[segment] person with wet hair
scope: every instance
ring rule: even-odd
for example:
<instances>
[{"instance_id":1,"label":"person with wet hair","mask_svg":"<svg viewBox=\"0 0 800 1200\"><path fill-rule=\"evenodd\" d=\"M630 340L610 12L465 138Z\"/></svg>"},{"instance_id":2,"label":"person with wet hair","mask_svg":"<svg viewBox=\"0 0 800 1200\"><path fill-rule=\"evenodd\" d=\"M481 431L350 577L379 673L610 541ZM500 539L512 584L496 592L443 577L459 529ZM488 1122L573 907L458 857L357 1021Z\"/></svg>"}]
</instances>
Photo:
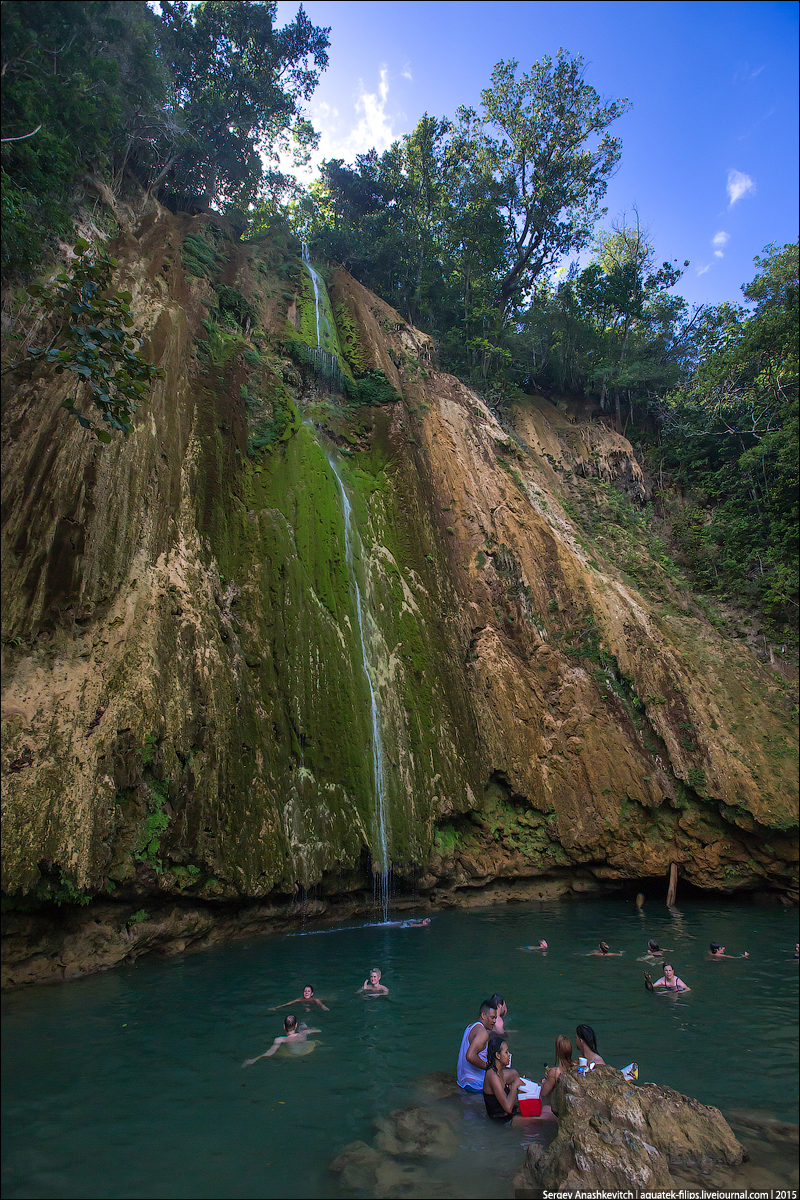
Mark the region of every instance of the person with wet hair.
<instances>
[{"instance_id":1,"label":"person with wet hair","mask_svg":"<svg viewBox=\"0 0 800 1200\"><path fill-rule=\"evenodd\" d=\"M518 1072L510 1067L511 1055L507 1041L504 1036L495 1034L489 1037L487 1044L487 1064L482 1088L487 1117L504 1124L511 1124L514 1119L514 1112L518 1108L517 1097L521 1080Z\"/></svg>"},{"instance_id":2,"label":"person with wet hair","mask_svg":"<svg viewBox=\"0 0 800 1200\"><path fill-rule=\"evenodd\" d=\"M570 1040L565 1035L559 1035L555 1042L556 1065L548 1069L542 1084L540 1095L542 1102L552 1091L559 1077L563 1071L573 1069L576 1065L572 1059L573 1048Z\"/></svg>"},{"instance_id":3,"label":"person with wet hair","mask_svg":"<svg viewBox=\"0 0 800 1200\"><path fill-rule=\"evenodd\" d=\"M666 953L672 953L672 951L662 948L656 940L650 939L648 943L647 953L636 960L653 963L657 963L661 961Z\"/></svg>"},{"instance_id":4,"label":"person with wet hair","mask_svg":"<svg viewBox=\"0 0 800 1200\"><path fill-rule=\"evenodd\" d=\"M727 955L725 952L725 946L713 940L710 944L710 950L707 957L710 959L728 959L745 958L749 957L748 951L738 955Z\"/></svg>"},{"instance_id":5,"label":"person with wet hair","mask_svg":"<svg viewBox=\"0 0 800 1200\"><path fill-rule=\"evenodd\" d=\"M598 949L590 952L588 956L599 956L603 957L620 956L625 952L614 952L610 951L608 944L603 941L599 943Z\"/></svg>"},{"instance_id":6,"label":"person with wet hair","mask_svg":"<svg viewBox=\"0 0 800 1200\"><path fill-rule=\"evenodd\" d=\"M362 985L357 994L362 994L371 996L388 995L388 988L380 982L382 974L379 968L374 967L370 969L368 977Z\"/></svg>"},{"instance_id":7,"label":"person with wet hair","mask_svg":"<svg viewBox=\"0 0 800 1200\"><path fill-rule=\"evenodd\" d=\"M585 1024L579 1024L576 1029L576 1046L579 1057L586 1059L587 1064L605 1065L605 1060L598 1054L596 1036L592 1028Z\"/></svg>"},{"instance_id":8,"label":"person with wet hair","mask_svg":"<svg viewBox=\"0 0 800 1200\"><path fill-rule=\"evenodd\" d=\"M314 989L309 983L303 986L302 996L280 1005L271 1006L269 1011L275 1011L283 1007L299 1004L305 1004L307 1012L312 1003L325 1011L329 1011L327 1006L314 996Z\"/></svg>"},{"instance_id":9,"label":"person with wet hair","mask_svg":"<svg viewBox=\"0 0 800 1200\"><path fill-rule=\"evenodd\" d=\"M507 1005L502 995L495 993L490 999L490 1003L493 1004L496 1010L496 1018L493 1033L500 1035L505 1034L504 1025L504 1018L507 1013Z\"/></svg>"},{"instance_id":10,"label":"person with wet hair","mask_svg":"<svg viewBox=\"0 0 800 1200\"><path fill-rule=\"evenodd\" d=\"M539 945L534 945L532 944L523 946L522 949L529 951L534 951L538 950L545 951L548 949L548 942L544 939L540 939Z\"/></svg>"},{"instance_id":11,"label":"person with wet hair","mask_svg":"<svg viewBox=\"0 0 800 1200\"><path fill-rule=\"evenodd\" d=\"M664 973L662 977L653 983L652 990L662 988L667 991L684 992L691 990L687 984L681 979L675 975L674 969L671 964L665 964L663 969Z\"/></svg>"}]
</instances>

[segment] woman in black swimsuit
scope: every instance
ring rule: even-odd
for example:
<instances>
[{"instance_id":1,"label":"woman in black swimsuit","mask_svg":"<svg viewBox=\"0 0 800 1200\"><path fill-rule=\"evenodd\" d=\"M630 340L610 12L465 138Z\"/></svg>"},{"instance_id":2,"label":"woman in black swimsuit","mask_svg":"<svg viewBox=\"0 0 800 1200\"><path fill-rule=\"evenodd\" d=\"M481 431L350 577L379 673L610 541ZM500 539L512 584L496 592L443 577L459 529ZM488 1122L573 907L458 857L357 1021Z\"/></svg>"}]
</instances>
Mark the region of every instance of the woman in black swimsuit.
<instances>
[{"instance_id":1,"label":"woman in black swimsuit","mask_svg":"<svg viewBox=\"0 0 800 1200\"><path fill-rule=\"evenodd\" d=\"M517 1071L510 1068L511 1054L507 1042L503 1036L495 1035L490 1037L487 1046L487 1068L484 1076L483 1093L487 1117L505 1124L510 1124L514 1118L514 1112L517 1107L517 1094L520 1084L520 1077Z\"/></svg>"}]
</instances>

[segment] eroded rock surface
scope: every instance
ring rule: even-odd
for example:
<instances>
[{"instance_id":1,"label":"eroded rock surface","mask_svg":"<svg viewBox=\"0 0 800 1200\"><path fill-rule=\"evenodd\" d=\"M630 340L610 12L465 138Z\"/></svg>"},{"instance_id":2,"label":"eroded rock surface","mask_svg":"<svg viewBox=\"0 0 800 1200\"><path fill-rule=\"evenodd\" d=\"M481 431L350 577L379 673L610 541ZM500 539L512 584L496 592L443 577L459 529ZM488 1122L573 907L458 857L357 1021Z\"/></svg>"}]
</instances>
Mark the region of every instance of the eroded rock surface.
<instances>
[{"instance_id":1,"label":"eroded rock surface","mask_svg":"<svg viewBox=\"0 0 800 1200\"><path fill-rule=\"evenodd\" d=\"M515 1186L569 1191L575 1189L639 1190L668 1189L678 1186L672 1172L679 1171L682 1178L709 1179L739 1166L747 1154L718 1110L657 1084L628 1084L617 1069L600 1066L585 1076L562 1073L552 1095L551 1105L559 1120L558 1134L549 1147L529 1145L522 1173L515 1179Z\"/></svg>"},{"instance_id":2,"label":"eroded rock surface","mask_svg":"<svg viewBox=\"0 0 800 1200\"><path fill-rule=\"evenodd\" d=\"M630 878L665 877L672 862L693 885L731 892L751 889L796 903L798 869L795 728L784 674L757 659L745 639L717 627L650 549L635 515L650 486L629 442L568 400L518 395L501 418L459 380L437 370L433 342L341 270L331 274L331 301L344 356L360 387L361 405L328 397L298 349L313 316L298 247L239 243L215 214L173 216L151 201L137 216L129 212L114 248L148 355L165 370L130 436L103 448L64 414L69 379L40 370L3 376L3 890L15 901L114 899L131 915L169 902L205 904L221 930L244 903L285 910L300 889L316 887L323 906L371 890L370 854L378 855L368 690L345 550L342 504L329 456L335 454L351 503L369 672L380 714L388 840L396 887L407 884L440 906L607 890ZM52 937L23 948L17 924L10 965L49 955L59 973ZM237 325L221 310L218 287L237 293L256 319ZM202 242L217 275L200 276L191 249ZM184 933L165 922L150 945L177 945ZM91 933L91 904L71 917Z\"/></svg>"}]
</instances>

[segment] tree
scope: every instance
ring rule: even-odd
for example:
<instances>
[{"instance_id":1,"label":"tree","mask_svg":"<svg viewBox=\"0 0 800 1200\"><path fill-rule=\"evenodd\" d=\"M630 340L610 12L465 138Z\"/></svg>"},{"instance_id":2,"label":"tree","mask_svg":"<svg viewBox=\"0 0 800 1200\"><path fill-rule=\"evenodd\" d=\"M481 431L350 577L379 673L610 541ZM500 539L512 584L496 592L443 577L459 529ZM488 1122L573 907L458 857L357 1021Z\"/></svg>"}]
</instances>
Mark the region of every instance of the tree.
<instances>
[{"instance_id":1,"label":"tree","mask_svg":"<svg viewBox=\"0 0 800 1200\"><path fill-rule=\"evenodd\" d=\"M176 135L171 139L162 139L160 168L149 184L228 201L244 208L268 185L277 193L288 188L290 180L275 168L281 152L293 148L301 159L316 144L317 136L303 114L301 102L309 98L327 61L328 29L313 26L301 6L293 22L279 30L274 27L277 8L276 0L205 0L190 7L186 0L161 0L161 52L169 64L172 80L168 106L174 115ZM273 166L265 170L262 154Z\"/></svg>"},{"instance_id":2,"label":"tree","mask_svg":"<svg viewBox=\"0 0 800 1200\"><path fill-rule=\"evenodd\" d=\"M490 87L481 92L483 119L478 119L473 109L459 109L457 136L470 156L475 172L499 185L498 207L504 219L506 238L506 260L499 284L499 307L504 317L515 299L529 290L539 275L565 254L588 245L608 178L620 158L620 142L608 134L607 127L628 109L626 99L603 104L595 90L583 80L584 61L560 50L554 63L547 55L517 79L517 60L501 61L494 69Z\"/></svg>"},{"instance_id":3,"label":"tree","mask_svg":"<svg viewBox=\"0 0 800 1200\"><path fill-rule=\"evenodd\" d=\"M638 211L634 209L634 222L628 223L626 217L596 238L596 257L580 275L578 289L586 316L595 327L600 338L590 379L593 384L599 384L601 409L609 408L609 397L613 400L617 431L622 429L620 406L622 393L627 392L631 417L635 398L645 399L654 386L675 383L677 365L675 332L687 307L682 298L669 296L668 292L680 279L687 264L682 269L676 263L664 262L658 270L654 270L654 251L640 220Z\"/></svg>"},{"instance_id":4,"label":"tree","mask_svg":"<svg viewBox=\"0 0 800 1200\"><path fill-rule=\"evenodd\" d=\"M679 538L699 579L714 589L757 603L777 621L797 623L798 511L798 243L779 248L771 244L755 262L759 273L742 289L746 299L756 304L752 311L728 303L706 311L695 332L695 365L688 378L661 405L661 440L665 463L697 498L697 510L687 512Z\"/></svg>"},{"instance_id":5,"label":"tree","mask_svg":"<svg viewBox=\"0 0 800 1200\"><path fill-rule=\"evenodd\" d=\"M127 0L63 3L42 0L34 4L6 0L2 5L3 82L2 215L2 262L4 277L29 275L39 262L49 238L69 234L73 192L77 181L90 165L111 173L119 160L124 161L126 143L143 139L164 97L163 73L155 52L156 17L145 4Z\"/></svg>"}]
</instances>

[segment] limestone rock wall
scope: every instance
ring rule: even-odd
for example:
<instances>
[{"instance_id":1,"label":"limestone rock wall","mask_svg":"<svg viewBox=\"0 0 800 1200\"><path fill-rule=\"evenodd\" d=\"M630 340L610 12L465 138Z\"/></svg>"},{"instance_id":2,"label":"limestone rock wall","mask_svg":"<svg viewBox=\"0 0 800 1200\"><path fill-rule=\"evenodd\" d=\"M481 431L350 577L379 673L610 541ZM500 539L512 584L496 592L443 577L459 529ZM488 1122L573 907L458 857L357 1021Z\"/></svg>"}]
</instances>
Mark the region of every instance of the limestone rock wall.
<instances>
[{"instance_id":1,"label":"limestone rock wall","mask_svg":"<svg viewBox=\"0 0 800 1200\"><path fill-rule=\"evenodd\" d=\"M364 644L381 715L390 845L397 881L444 902L591 887L665 873L672 861L699 887L764 890L797 897L796 780L784 680L760 664L745 644L719 632L661 563L634 516L649 487L628 441L567 405L519 395L502 421L460 381L436 370L433 343L341 270L328 278L348 373L370 383L355 397L328 397L295 352L309 299L298 247L284 242L237 243L215 215L173 216L153 203L115 244L121 274L150 355L165 371L129 438L101 447L63 413L68 376L6 374L3 415L3 689L4 889L11 897L226 900L291 897L301 887L344 897L366 886L376 837L367 690L332 454L352 502L355 565L365 602ZM223 301L235 293L255 316L235 325Z\"/></svg>"}]
</instances>

